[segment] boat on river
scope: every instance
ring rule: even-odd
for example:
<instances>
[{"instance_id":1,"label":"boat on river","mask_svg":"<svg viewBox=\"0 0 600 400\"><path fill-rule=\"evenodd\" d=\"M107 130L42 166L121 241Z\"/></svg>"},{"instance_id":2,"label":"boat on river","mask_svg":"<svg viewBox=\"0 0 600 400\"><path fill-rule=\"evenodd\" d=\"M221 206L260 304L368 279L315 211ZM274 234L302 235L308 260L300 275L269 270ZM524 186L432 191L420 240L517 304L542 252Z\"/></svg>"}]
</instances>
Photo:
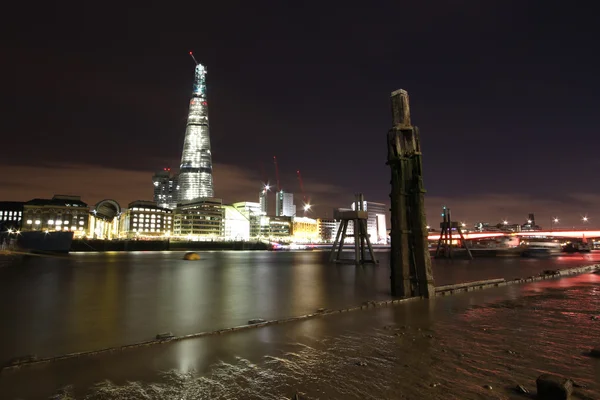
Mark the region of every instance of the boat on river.
<instances>
[{"instance_id":1,"label":"boat on river","mask_svg":"<svg viewBox=\"0 0 600 400\"><path fill-rule=\"evenodd\" d=\"M522 253L521 253L523 257L547 257L558 256L562 252L562 248L561 244L557 241L547 240L549 241L541 240L537 241L535 240L530 241L522 242Z\"/></svg>"},{"instance_id":2,"label":"boat on river","mask_svg":"<svg viewBox=\"0 0 600 400\"><path fill-rule=\"evenodd\" d=\"M69 253L73 239L73 232L63 231L46 232L40 231L27 231L23 232L20 232L17 237L16 246L19 251L35 253L47 253L51 254L58 253L62 254Z\"/></svg>"}]
</instances>

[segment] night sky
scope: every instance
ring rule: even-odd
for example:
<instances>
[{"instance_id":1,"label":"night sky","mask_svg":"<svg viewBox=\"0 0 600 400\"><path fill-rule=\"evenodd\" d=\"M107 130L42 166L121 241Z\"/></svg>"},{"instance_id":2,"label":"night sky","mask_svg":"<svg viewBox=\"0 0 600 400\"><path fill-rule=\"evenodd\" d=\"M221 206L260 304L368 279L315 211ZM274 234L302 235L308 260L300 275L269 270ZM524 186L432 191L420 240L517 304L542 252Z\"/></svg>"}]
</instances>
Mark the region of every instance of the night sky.
<instances>
[{"instance_id":1,"label":"night sky","mask_svg":"<svg viewBox=\"0 0 600 400\"><path fill-rule=\"evenodd\" d=\"M155 170L179 165L194 67L189 50L208 68L207 81L216 195L226 202L257 200L262 179L275 180L273 155L279 159L282 187L301 197L295 170L300 169L318 215L325 216L335 206L349 206L355 192L363 192L368 200L389 203L389 168L385 165L387 132L391 125L389 92L402 87L410 93L413 123L421 129L429 221L437 225L441 205L452 207L455 218L470 224L480 220L522 222L534 211L539 224L546 225L556 215L564 226L581 225L581 216L588 215L592 225L600 225L599 148L600 64L598 46L600 34L596 11L552 0L544 1L387 1L365 1L252 1L139 2L138 6L97 2L23 3L23 9L5 10L1 73L2 91L0 200L25 200L61 193L78 194L91 205L104 198L114 198L124 206L135 199L152 199L151 176Z\"/></svg>"}]
</instances>

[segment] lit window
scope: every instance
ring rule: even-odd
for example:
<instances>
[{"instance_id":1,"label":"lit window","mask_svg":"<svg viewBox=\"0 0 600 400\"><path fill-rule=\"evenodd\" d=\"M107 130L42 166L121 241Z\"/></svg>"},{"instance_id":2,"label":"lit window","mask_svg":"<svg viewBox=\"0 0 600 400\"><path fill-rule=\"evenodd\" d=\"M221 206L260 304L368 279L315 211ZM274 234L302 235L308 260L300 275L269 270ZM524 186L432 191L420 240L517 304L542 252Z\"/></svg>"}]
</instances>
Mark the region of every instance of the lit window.
<instances>
[{"instance_id":1,"label":"lit window","mask_svg":"<svg viewBox=\"0 0 600 400\"><path fill-rule=\"evenodd\" d=\"M27 224L32 224L32 220L27 220Z\"/></svg>"},{"instance_id":2,"label":"lit window","mask_svg":"<svg viewBox=\"0 0 600 400\"><path fill-rule=\"evenodd\" d=\"M56 225L61 225L62 223L62 221L60 220L58 220L56 221L55 222Z\"/></svg>"},{"instance_id":3,"label":"lit window","mask_svg":"<svg viewBox=\"0 0 600 400\"><path fill-rule=\"evenodd\" d=\"M137 227L137 223L134 222L133 225L133 227Z\"/></svg>"},{"instance_id":4,"label":"lit window","mask_svg":"<svg viewBox=\"0 0 600 400\"><path fill-rule=\"evenodd\" d=\"M79 225L84 225L84 221L80 220L82 221L79 221Z\"/></svg>"},{"instance_id":5,"label":"lit window","mask_svg":"<svg viewBox=\"0 0 600 400\"><path fill-rule=\"evenodd\" d=\"M71 226L71 230L74 231L75 231L77 227L75 226Z\"/></svg>"},{"instance_id":6,"label":"lit window","mask_svg":"<svg viewBox=\"0 0 600 400\"><path fill-rule=\"evenodd\" d=\"M38 225L42 222L40 220L36 220L35 223L37 225Z\"/></svg>"}]
</instances>

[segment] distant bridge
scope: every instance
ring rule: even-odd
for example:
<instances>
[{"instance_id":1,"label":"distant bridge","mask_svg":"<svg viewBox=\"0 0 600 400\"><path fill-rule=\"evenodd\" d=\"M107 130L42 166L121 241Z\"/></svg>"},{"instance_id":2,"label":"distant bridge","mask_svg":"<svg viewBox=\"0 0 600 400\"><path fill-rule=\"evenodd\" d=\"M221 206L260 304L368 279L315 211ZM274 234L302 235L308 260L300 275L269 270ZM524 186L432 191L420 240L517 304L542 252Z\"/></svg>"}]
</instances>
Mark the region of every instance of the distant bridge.
<instances>
[{"instance_id":1,"label":"distant bridge","mask_svg":"<svg viewBox=\"0 0 600 400\"><path fill-rule=\"evenodd\" d=\"M499 237L535 237L539 236L563 238L600 238L600 230L553 230L551 231L532 231L510 232L478 232L464 233L465 239L479 239ZM440 236L440 232L430 233L427 239L432 240L438 240ZM459 236L458 232L453 232L452 238L458 240Z\"/></svg>"}]
</instances>

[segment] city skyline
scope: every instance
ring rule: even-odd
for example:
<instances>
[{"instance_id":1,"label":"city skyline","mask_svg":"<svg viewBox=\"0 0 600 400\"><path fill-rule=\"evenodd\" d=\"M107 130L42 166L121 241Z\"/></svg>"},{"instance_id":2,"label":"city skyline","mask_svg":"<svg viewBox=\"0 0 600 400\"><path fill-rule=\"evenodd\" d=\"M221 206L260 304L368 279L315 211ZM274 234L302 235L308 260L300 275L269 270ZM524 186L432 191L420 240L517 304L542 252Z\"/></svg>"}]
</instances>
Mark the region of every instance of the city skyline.
<instances>
[{"instance_id":1,"label":"city skyline","mask_svg":"<svg viewBox=\"0 0 600 400\"><path fill-rule=\"evenodd\" d=\"M160 29L126 6L115 18L112 32L102 31L105 10L89 16L77 37L70 37L77 12L59 6L31 11L27 30L11 25L19 33L7 48L8 81L4 95L10 110L2 124L7 148L21 149L3 156L0 197L5 200L27 200L59 193L79 194L90 203L109 197L125 204L136 199L151 199L150 180L155 170L179 165L189 95L190 61L185 53L195 49L201 62L211 70L210 102L216 195L228 201L256 201L261 182L275 180L271 157L278 155L283 190L300 194L294 171L301 170L317 216L348 203L358 191L369 200L389 204L389 171L385 164L385 137L390 126L388 93L402 87L411 93L414 123L421 128L428 222L435 224L442 204L451 207L457 220L477 221L522 220L532 211L543 226L556 216L567 226L577 225L587 214L590 226L600 221L600 191L590 183L589 174L597 167L595 121L598 56L586 50L593 47L591 31L597 29L586 10L567 9L544 3L489 2L484 5L438 5L434 12L422 5L397 6L387 2L370 10L348 2L342 10L327 4L316 13L308 6L290 14L287 6L272 4L266 12L239 4L239 12L249 20L230 15L228 6L203 7L206 24L184 23L195 14L171 9L145 11L147 17L164 18ZM36 102L45 106L30 114L30 93L36 93ZM218 22L232 18L235 30ZM317 24L315 31L296 28ZM564 132L573 132L565 144Z\"/></svg>"}]
</instances>

